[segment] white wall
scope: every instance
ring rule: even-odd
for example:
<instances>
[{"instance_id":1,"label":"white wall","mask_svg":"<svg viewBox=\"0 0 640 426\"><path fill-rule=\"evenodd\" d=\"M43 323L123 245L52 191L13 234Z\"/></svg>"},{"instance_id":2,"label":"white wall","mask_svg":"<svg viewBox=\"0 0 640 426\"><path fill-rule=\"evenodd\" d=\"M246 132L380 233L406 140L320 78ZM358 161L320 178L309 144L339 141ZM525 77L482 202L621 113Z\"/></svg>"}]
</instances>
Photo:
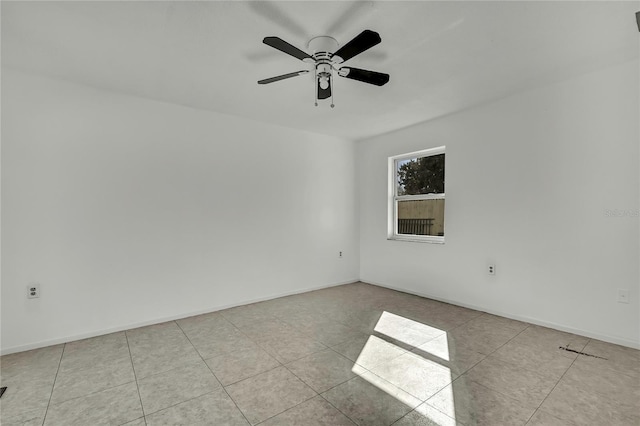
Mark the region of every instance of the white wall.
<instances>
[{"instance_id":1,"label":"white wall","mask_svg":"<svg viewBox=\"0 0 640 426\"><path fill-rule=\"evenodd\" d=\"M485 310L640 348L639 269L639 175L639 67L636 61L523 93L490 104L358 143L360 204L361 280ZM445 245L387 240L387 157L395 155L446 144L446 178ZM630 304L617 303L617 288L630 289ZM607 217L605 210L632 210L626 217ZM496 262L497 276L488 276L484 270L489 262Z\"/></svg>"},{"instance_id":2,"label":"white wall","mask_svg":"<svg viewBox=\"0 0 640 426\"><path fill-rule=\"evenodd\" d=\"M354 142L248 121L243 119L120 95L12 71L2 70L2 353L6 353L166 319L359 279L355 160ZM25 297L28 282L41 282L42 298L29 300Z\"/></svg>"}]
</instances>

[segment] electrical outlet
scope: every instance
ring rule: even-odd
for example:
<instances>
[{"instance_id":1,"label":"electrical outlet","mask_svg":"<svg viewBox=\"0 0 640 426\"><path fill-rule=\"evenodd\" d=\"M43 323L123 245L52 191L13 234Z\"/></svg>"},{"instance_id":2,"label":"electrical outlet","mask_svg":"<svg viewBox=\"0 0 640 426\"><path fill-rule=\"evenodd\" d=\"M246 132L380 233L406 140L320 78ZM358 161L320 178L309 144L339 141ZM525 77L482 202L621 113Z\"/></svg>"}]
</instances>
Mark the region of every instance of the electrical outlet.
<instances>
[{"instance_id":1,"label":"electrical outlet","mask_svg":"<svg viewBox=\"0 0 640 426\"><path fill-rule=\"evenodd\" d=\"M495 264L489 264L487 267L487 273L490 275L495 275L496 273L496 269Z\"/></svg>"},{"instance_id":2,"label":"electrical outlet","mask_svg":"<svg viewBox=\"0 0 640 426\"><path fill-rule=\"evenodd\" d=\"M627 289L618 289L618 303L624 303L628 304L629 302L629 290Z\"/></svg>"},{"instance_id":3,"label":"electrical outlet","mask_svg":"<svg viewBox=\"0 0 640 426\"><path fill-rule=\"evenodd\" d=\"M339 258L343 258L343 253L341 250L339 253Z\"/></svg>"},{"instance_id":4,"label":"electrical outlet","mask_svg":"<svg viewBox=\"0 0 640 426\"><path fill-rule=\"evenodd\" d=\"M40 296L40 284L38 283L30 283L27 287L27 298L39 298Z\"/></svg>"}]
</instances>

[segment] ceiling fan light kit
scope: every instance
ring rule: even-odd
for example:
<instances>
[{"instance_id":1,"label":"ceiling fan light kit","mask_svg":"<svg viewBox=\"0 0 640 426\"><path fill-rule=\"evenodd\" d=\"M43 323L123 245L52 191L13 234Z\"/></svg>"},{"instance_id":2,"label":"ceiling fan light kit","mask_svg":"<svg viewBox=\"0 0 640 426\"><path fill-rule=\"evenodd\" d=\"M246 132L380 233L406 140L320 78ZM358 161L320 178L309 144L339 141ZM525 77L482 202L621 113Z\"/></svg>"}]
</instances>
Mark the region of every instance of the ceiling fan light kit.
<instances>
[{"instance_id":1,"label":"ceiling fan light kit","mask_svg":"<svg viewBox=\"0 0 640 426\"><path fill-rule=\"evenodd\" d=\"M389 80L389 75L382 73L350 67L343 67L339 65L380 43L381 39L378 33L370 30L365 30L339 49L339 43L332 37L328 36L313 37L306 46L312 53L311 55L303 51L283 40L274 36L264 38L263 43L292 56L306 63L314 65L315 79L315 106L319 105L317 101L331 98L331 108L335 106L333 102L333 70L339 76L379 86L386 84ZM267 84L308 73L310 70L302 70L258 81L258 84Z\"/></svg>"}]
</instances>

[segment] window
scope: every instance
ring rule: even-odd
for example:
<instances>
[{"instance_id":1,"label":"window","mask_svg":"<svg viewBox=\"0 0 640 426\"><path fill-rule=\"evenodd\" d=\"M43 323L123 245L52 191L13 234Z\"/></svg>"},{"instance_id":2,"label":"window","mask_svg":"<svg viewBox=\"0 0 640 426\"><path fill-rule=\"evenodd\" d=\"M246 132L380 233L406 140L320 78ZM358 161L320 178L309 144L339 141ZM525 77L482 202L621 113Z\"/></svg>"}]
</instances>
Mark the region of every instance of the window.
<instances>
[{"instance_id":1,"label":"window","mask_svg":"<svg viewBox=\"0 0 640 426\"><path fill-rule=\"evenodd\" d=\"M430 149L392 157L389 158L389 214L388 239L444 243L445 172L445 147Z\"/></svg>"}]
</instances>

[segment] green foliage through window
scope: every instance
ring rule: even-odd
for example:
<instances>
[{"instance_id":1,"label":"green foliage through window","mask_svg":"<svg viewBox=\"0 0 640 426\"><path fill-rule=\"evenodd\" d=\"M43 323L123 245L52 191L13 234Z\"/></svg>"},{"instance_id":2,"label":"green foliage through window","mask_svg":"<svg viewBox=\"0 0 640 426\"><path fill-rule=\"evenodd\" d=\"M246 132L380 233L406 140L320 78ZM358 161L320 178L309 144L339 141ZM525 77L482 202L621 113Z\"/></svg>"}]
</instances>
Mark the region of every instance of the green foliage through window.
<instances>
[{"instance_id":1,"label":"green foliage through window","mask_svg":"<svg viewBox=\"0 0 640 426\"><path fill-rule=\"evenodd\" d=\"M398 184L398 195L438 194L445 192L444 186L445 168L445 154L439 154L437 155L428 156L398 162L397 174Z\"/></svg>"}]
</instances>

